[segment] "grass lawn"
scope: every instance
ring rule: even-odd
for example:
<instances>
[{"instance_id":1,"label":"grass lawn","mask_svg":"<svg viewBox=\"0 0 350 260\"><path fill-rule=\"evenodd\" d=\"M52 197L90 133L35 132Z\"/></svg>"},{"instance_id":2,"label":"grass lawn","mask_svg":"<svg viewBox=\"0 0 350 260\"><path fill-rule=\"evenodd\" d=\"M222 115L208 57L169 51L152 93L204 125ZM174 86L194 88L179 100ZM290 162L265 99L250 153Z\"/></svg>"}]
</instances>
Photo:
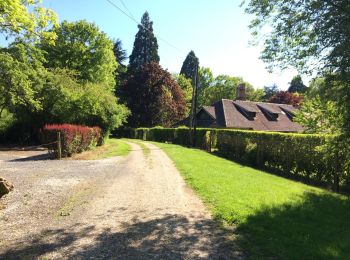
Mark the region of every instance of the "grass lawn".
<instances>
[{"instance_id":1,"label":"grass lawn","mask_svg":"<svg viewBox=\"0 0 350 260\"><path fill-rule=\"evenodd\" d=\"M115 156L122 156L126 155L130 152L130 148L128 144L125 142L119 139L107 139L104 145L95 148L95 149L78 154L75 155L71 158L74 159L89 160L93 160L107 158Z\"/></svg>"},{"instance_id":2,"label":"grass lawn","mask_svg":"<svg viewBox=\"0 0 350 260\"><path fill-rule=\"evenodd\" d=\"M262 258L269 257L281 259L350 259L350 201L347 197L302 184L247 167L202 151L169 144L155 143L159 147L163 149L175 163L177 167L187 182L205 202L217 219L227 224L234 224L237 228L238 242L250 258Z\"/></svg>"}]
</instances>

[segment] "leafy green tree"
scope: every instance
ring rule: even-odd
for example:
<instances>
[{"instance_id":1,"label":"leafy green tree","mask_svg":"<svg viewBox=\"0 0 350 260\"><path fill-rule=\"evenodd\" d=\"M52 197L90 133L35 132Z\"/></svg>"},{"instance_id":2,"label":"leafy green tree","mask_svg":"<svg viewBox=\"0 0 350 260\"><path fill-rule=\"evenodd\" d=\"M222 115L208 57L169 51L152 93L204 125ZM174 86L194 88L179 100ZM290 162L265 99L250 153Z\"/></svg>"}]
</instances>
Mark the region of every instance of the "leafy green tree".
<instances>
[{"instance_id":1,"label":"leafy green tree","mask_svg":"<svg viewBox=\"0 0 350 260\"><path fill-rule=\"evenodd\" d=\"M54 32L47 31L51 27L56 27L58 24L56 14L52 10L43 8L40 4L41 1L29 0L2 0L0 3L0 32L4 33L6 37L7 36L23 36L27 39L34 39L43 38L51 43L55 40L56 36Z\"/></svg>"},{"instance_id":2,"label":"leafy green tree","mask_svg":"<svg viewBox=\"0 0 350 260\"><path fill-rule=\"evenodd\" d=\"M292 81L290 83L290 87L288 88L288 92L293 93L305 93L307 90L307 86L304 84L300 75L296 75L298 76L293 77Z\"/></svg>"},{"instance_id":3,"label":"leafy green tree","mask_svg":"<svg viewBox=\"0 0 350 260\"><path fill-rule=\"evenodd\" d=\"M206 89L214 85L215 78L214 77L212 72L210 68L202 67L200 67L199 70L198 74L199 84L198 94L197 101L197 109L202 107L204 105L208 104L207 100L206 102L205 89Z\"/></svg>"},{"instance_id":4,"label":"leafy green tree","mask_svg":"<svg viewBox=\"0 0 350 260\"><path fill-rule=\"evenodd\" d=\"M81 21L73 22L63 21L60 27L54 30L57 35L57 39L54 46L48 44L44 41L40 46L46 53L45 57L46 61L45 66L49 68L66 68L76 72L76 78L82 83L89 82L99 84L103 84L107 86L111 89L114 89L115 85L115 73L117 65L113 50L113 42L109 39L105 33L101 32L95 24L83 20Z\"/></svg>"},{"instance_id":5,"label":"leafy green tree","mask_svg":"<svg viewBox=\"0 0 350 260\"><path fill-rule=\"evenodd\" d=\"M264 46L262 54L262 58L268 65L270 69L277 68L283 69L292 66L296 68L302 73L316 71L327 81L329 96L333 96L332 100L336 101L338 107L342 107L344 134L350 136L350 56L349 48L350 42L350 20L349 16L350 8L350 2L347 0L323 1L325 0L302 1L295 0L287 1L276 1L278 0L264 1L251 0L246 2L246 11L256 16L251 23L252 32L258 39L262 37ZM270 32L264 35L261 28L267 25L271 28Z\"/></svg>"},{"instance_id":6,"label":"leafy green tree","mask_svg":"<svg viewBox=\"0 0 350 260\"><path fill-rule=\"evenodd\" d=\"M236 90L239 84L243 82L243 79L239 77L233 77L226 75L219 75L214 79L213 86L205 88L203 91L203 105L211 105L217 101L224 99L232 99L232 100L236 99ZM258 92L254 89L252 85L246 82L246 96L247 100L256 101L261 101L261 97L262 91L258 91Z\"/></svg>"},{"instance_id":7,"label":"leafy green tree","mask_svg":"<svg viewBox=\"0 0 350 260\"><path fill-rule=\"evenodd\" d=\"M173 76L176 81L181 88L183 92L185 100L186 100L186 105L187 109L186 114L188 114L191 108L192 98L193 88L191 80L187 78L183 75L179 74Z\"/></svg>"},{"instance_id":8,"label":"leafy green tree","mask_svg":"<svg viewBox=\"0 0 350 260\"><path fill-rule=\"evenodd\" d=\"M132 53L129 59L129 68L132 70L136 70L142 67L143 64L153 62L159 63L158 46L157 40L153 32L153 23L150 19L148 12L145 12L142 17L141 22L138 26L139 30L136 34Z\"/></svg>"},{"instance_id":9,"label":"leafy green tree","mask_svg":"<svg viewBox=\"0 0 350 260\"><path fill-rule=\"evenodd\" d=\"M131 115L128 119L128 124L133 127L147 127L160 126L169 127L176 122L184 118L186 113L186 103L183 92L178 84L167 71L163 70L159 64L155 62L145 63L141 68L129 75L126 85L124 86L127 99L127 105L131 111Z\"/></svg>"},{"instance_id":10,"label":"leafy green tree","mask_svg":"<svg viewBox=\"0 0 350 260\"><path fill-rule=\"evenodd\" d=\"M45 123L75 123L93 126L97 125L103 128L107 132L112 129L119 126L125 119L129 112L126 107L118 104L117 99L109 88L103 84L84 83L84 84L78 82L75 77L75 73L67 69L54 68L52 69L46 69L43 64L45 60L42 52L30 43L16 42L5 49L2 49L0 53L0 89L2 94L0 98L1 106L1 110L7 110L13 114L17 127L13 133L20 135L32 137Z\"/></svg>"},{"instance_id":11,"label":"leafy green tree","mask_svg":"<svg viewBox=\"0 0 350 260\"><path fill-rule=\"evenodd\" d=\"M196 56L194 52L194 51L191 50L184 61L182 66L181 68L180 75L182 75L186 77L184 78L190 79L193 83L194 85L194 80L196 76L197 67L199 66L199 60Z\"/></svg>"},{"instance_id":12,"label":"leafy green tree","mask_svg":"<svg viewBox=\"0 0 350 260\"><path fill-rule=\"evenodd\" d=\"M333 134L340 133L341 117L341 113L339 113L336 103L331 101L322 101L321 96L316 96L316 97L305 101L301 107L297 112L294 121L298 123L304 127L304 133L310 133L321 134L319 133L328 134Z\"/></svg>"}]
</instances>

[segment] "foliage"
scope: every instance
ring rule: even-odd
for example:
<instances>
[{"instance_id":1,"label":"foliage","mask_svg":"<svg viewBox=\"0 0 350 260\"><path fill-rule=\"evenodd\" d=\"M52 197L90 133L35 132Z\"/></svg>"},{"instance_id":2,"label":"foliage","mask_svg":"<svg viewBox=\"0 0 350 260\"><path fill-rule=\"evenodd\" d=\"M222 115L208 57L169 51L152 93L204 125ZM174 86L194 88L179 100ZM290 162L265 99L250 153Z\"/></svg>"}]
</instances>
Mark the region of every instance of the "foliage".
<instances>
[{"instance_id":1,"label":"foliage","mask_svg":"<svg viewBox=\"0 0 350 260\"><path fill-rule=\"evenodd\" d=\"M45 38L48 42L53 43L56 38L56 33L47 31L51 27L57 27L58 25L56 14L52 10L43 8L40 4L42 0L2 0L0 3L0 32L5 34L7 36L22 36L27 39L36 40L39 38Z\"/></svg>"},{"instance_id":2,"label":"foliage","mask_svg":"<svg viewBox=\"0 0 350 260\"><path fill-rule=\"evenodd\" d=\"M290 83L290 87L288 88L288 92L293 93L305 93L307 90L307 86L304 84L300 75L296 75L298 76L293 77L292 81Z\"/></svg>"},{"instance_id":3,"label":"foliage","mask_svg":"<svg viewBox=\"0 0 350 260\"><path fill-rule=\"evenodd\" d=\"M50 125L45 125L42 130L42 139L44 143L49 143L57 141L57 133L60 133L61 140L61 144L62 156L70 156L77 153L91 149L97 145L101 145L102 141L101 129L98 127L89 127L77 125L65 124L59 125L54 124ZM49 147L57 153L57 144L54 144Z\"/></svg>"},{"instance_id":4,"label":"foliage","mask_svg":"<svg viewBox=\"0 0 350 260\"><path fill-rule=\"evenodd\" d=\"M118 61L119 66L124 66L124 62L128 59L127 53L125 49L123 49L122 42L120 39L117 39L114 43L113 49L114 55L116 59L117 63Z\"/></svg>"},{"instance_id":5,"label":"foliage","mask_svg":"<svg viewBox=\"0 0 350 260\"><path fill-rule=\"evenodd\" d=\"M283 104L287 104L295 106L300 106L303 101L303 96L298 94L299 93L291 93L287 91L278 91L275 95L270 98L269 102L274 103Z\"/></svg>"},{"instance_id":6,"label":"foliage","mask_svg":"<svg viewBox=\"0 0 350 260\"><path fill-rule=\"evenodd\" d=\"M194 81L196 76L197 70L197 69L199 66L199 60L196 56L194 52L194 51L191 50L186 57L181 68L180 75L182 75L186 78L191 80L191 81L194 86Z\"/></svg>"},{"instance_id":7,"label":"foliage","mask_svg":"<svg viewBox=\"0 0 350 260\"><path fill-rule=\"evenodd\" d=\"M303 126L306 133L315 133L336 134L340 134L341 117L337 107L334 102L330 101L323 102L319 96L311 99L307 99L302 105L300 109L297 112L293 120Z\"/></svg>"},{"instance_id":8,"label":"foliage","mask_svg":"<svg viewBox=\"0 0 350 260\"><path fill-rule=\"evenodd\" d=\"M276 93L280 91L277 85L275 84L271 85L273 86L264 86L264 90L263 88L264 93L263 97L262 97L264 101L269 101Z\"/></svg>"},{"instance_id":9,"label":"foliage","mask_svg":"<svg viewBox=\"0 0 350 260\"><path fill-rule=\"evenodd\" d=\"M115 86L115 72L117 65L113 50L113 43L104 32L101 32L99 28L94 24L83 20L75 22L63 21L60 26L53 31L58 35L54 46L43 41L40 48L44 50L46 59L45 66L49 68L62 68L71 70L76 72L76 77L80 83L84 83L89 82L99 84L104 84L113 90Z\"/></svg>"},{"instance_id":10,"label":"foliage","mask_svg":"<svg viewBox=\"0 0 350 260\"><path fill-rule=\"evenodd\" d=\"M42 108L40 102L36 97L37 87L42 85L42 78L45 73L44 69L42 66L43 57L40 51L29 44L25 43L12 43L8 49L1 49L0 54L0 91L2 94L0 98L0 109L7 107L10 111L16 106L26 106L31 111L39 110Z\"/></svg>"},{"instance_id":11,"label":"foliage","mask_svg":"<svg viewBox=\"0 0 350 260\"><path fill-rule=\"evenodd\" d=\"M36 131L45 124L50 123L73 123L93 126L97 125L101 127L107 132L112 128L120 126L128 114L127 109L123 106L117 104L117 100L112 91L106 85L87 83L83 85L78 83L75 78L75 74L68 70L64 69L46 69L42 64L44 60L41 51L32 45L27 43L15 42L7 49L3 49L0 54L0 88L3 95L0 98L1 108L6 108L13 113L16 120L29 131Z\"/></svg>"},{"instance_id":12,"label":"foliage","mask_svg":"<svg viewBox=\"0 0 350 260\"><path fill-rule=\"evenodd\" d=\"M142 17L141 22L138 26L138 31L135 38L133 49L129 59L129 66L130 70L136 70L142 68L143 64L152 62L159 63L158 46L157 40L153 32L153 23L150 19L148 12L145 12Z\"/></svg>"},{"instance_id":13,"label":"foliage","mask_svg":"<svg viewBox=\"0 0 350 260\"><path fill-rule=\"evenodd\" d=\"M349 65L349 50L350 36L349 32L350 24L350 19L348 15L350 8L350 2L346 0L325 1L323 0L303 1L301 2L296 0L288 1L279 1L277 0L267 1L249 0L245 10L251 14L255 15L255 19L251 22L251 27L255 36L264 36L261 28L265 25L269 25L272 29L264 38L263 60L272 66L278 66L284 68L291 65L297 68L301 71L308 71L314 67L305 66L311 63L315 64L317 70L321 72L332 73L339 73L348 71Z\"/></svg>"},{"instance_id":14,"label":"foliage","mask_svg":"<svg viewBox=\"0 0 350 260\"><path fill-rule=\"evenodd\" d=\"M247 12L256 16L251 23L251 27L257 38L261 38L261 28L265 25L269 25L271 29L269 33L264 37L264 50L262 55L262 59L269 64L269 68L279 67L283 69L289 66L293 66L301 72L311 72L315 70L319 76L324 78L327 86L327 95L330 99L335 101L342 117L342 125L341 123L342 135L348 139L343 142L349 142L350 136L350 56L349 48L350 42L350 32L349 34L350 22L349 14L350 8L350 2L347 0L323 1L325 0L302 1L276 1L278 0L266 1L250 0L245 8Z\"/></svg>"},{"instance_id":15,"label":"foliage","mask_svg":"<svg viewBox=\"0 0 350 260\"><path fill-rule=\"evenodd\" d=\"M350 255L348 244L350 243L348 233L343 231L349 229L350 207L349 198L279 177L248 167L243 166L199 150L187 148L171 144L156 143L157 146L164 150L173 161L185 180L207 204L215 218L234 228L238 244L245 253L246 257L253 259L348 259Z\"/></svg>"},{"instance_id":16,"label":"foliage","mask_svg":"<svg viewBox=\"0 0 350 260\"><path fill-rule=\"evenodd\" d=\"M174 78L182 90L184 95L185 100L186 102L187 112L186 114L190 112L192 99L193 87L191 81L192 80L187 78L183 75L179 74L178 75L174 75Z\"/></svg>"},{"instance_id":17,"label":"foliage","mask_svg":"<svg viewBox=\"0 0 350 260\"><path fill-rule=\"evenodd\" d=\"M206 87L208 88L203 89L203 92L201 96L201 105L211 105L217 101L223 99L230 99L234 100L236 97L236 90L239 84L243 82L243 79L239 77L233 77L226 75L218 75L214 80L211 87ZM256 101L261 101L263 95L262 90L255 90L252 85L246 82L245 84L246 88L246 96L247 100Z\"/></svg>"},{"instance_id":18,"label":"foliage","mask_svg":"<svg viewBox=\"0 0 350 260\"><path fill-rule=\"evenodd\" d=\"M180 87L167 71L163 70L159 64L155 62L143 64L141 69L129 74L126 84L123 88L123 92L125 93L127 105L132 113L128 120L128 124L131 126L154 126L158 125L165 126L170 126L185 116L186 110L186 103L183 92Z\"/></svg>"}]
</instances>

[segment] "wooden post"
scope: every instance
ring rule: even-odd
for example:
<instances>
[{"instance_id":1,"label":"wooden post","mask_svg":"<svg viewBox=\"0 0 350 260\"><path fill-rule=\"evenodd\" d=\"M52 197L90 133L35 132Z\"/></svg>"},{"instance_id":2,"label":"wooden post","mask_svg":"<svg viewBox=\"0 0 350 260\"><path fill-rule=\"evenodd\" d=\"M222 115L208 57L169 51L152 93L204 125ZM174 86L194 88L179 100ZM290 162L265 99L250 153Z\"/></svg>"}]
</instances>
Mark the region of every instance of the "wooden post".
<instances>
[{"instance_id":1,"label":"wooden post","mask_svg":"<svg viewBox=\"0 0 350 260\"><path fill-rule=\"evenodd\" d=\"M60 132L57 132L57 159L61 160L60 159L62 158L61 143L61 136Z\"/></svg>"}]
</instances>

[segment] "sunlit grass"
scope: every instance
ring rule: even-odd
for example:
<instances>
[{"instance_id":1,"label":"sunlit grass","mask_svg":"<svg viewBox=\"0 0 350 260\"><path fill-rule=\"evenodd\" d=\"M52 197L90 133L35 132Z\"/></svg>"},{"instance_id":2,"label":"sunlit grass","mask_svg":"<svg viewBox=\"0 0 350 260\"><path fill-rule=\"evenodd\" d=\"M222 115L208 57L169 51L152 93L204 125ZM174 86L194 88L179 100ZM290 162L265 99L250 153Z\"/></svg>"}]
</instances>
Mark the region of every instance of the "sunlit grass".
<instances>
[{"instance_id":1,"label":"sunlit grass","mask_svg":"<svg viewBox=\"0 0 350 260\"><path fill-rule=\"evenodd\" d=\"M165 151L174 162L188 184L193 188L209 207L215 218L227 224L237 226L238 242L250 258L276 257L280 259L350 259L350 203L347 197L276 176L248 167L243 166L233 162L202 151L169 144L155 143Z\"/></svg>"}]
</instances>

